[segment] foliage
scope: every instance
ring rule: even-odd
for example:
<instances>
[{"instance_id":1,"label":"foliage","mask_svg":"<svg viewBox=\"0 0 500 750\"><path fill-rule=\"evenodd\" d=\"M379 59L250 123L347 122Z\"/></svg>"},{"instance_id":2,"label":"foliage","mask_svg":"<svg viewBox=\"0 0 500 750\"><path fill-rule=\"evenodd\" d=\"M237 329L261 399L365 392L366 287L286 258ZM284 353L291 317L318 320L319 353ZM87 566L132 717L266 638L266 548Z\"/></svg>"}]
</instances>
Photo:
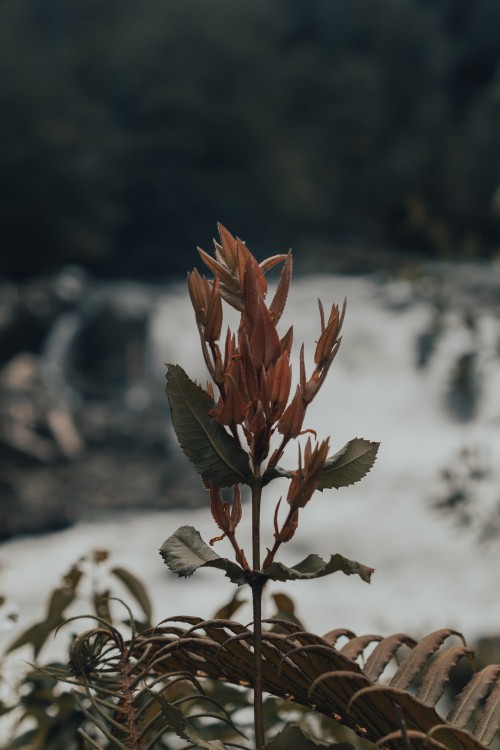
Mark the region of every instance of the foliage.
<instances>
[{"instance_id":1,"label":"foliage","mask_svg":"<svg viewBox=\"0 0 500 750\"><path fill-rule=\"evenodd\" d=\"M460 528L471 531L481 543L496 541L500 535L500 500L493 462L488 460L486 451L481 451L476 447L463 447L450 460L449 464L440 470L440 491L433 501L432 505L433 509L450 516Z\"/></svg>"},{"instance_id":2,"label":"foliage","mask_svg":"<svg viewBox=\"0 0 500 750\"><path fill-rule=\"evenodd\" d=\"M338 352L346 306L332 305L328 317L319 301L320 329L309 374L303 344L299 355L298 382L293 389L291 363L293 326L281 336L277 329L286 304L292 271L292 254L273 256L259 264L244 243L219 226L220 242L215 242L215 257L198 251L215 278L209 280L194 270L187 279L200 337L201 349L211 379L203 389L177 365L168 365L167 392L178 442L200 476L215 525L221 533L206 544L194 527L182 526L163 543L160 553L170 571L186 578L202 567L220 568L238 589L232 598L210 621L194 616L170 617L151 628L151 604L145 588L129 571L115 567L109 572L130 591L146 620L138 623L125 604L127 635L114 623L109 591L94 590L92 627L73 638L68 667L46 667L43 679L58 679L78 688L57 711L71 726L77 716L83 717L77 738L93 750L150 750L182 747L220 750L230 747L283 750L291 745L306 750L322 747L349 750L331 719L365 741L401 750L480 750L493 742L499 726L500 666L491 665L473 674L443 719L437 709L455 666L465 660L474 666L473 654L460 634L450 628L435 631L418 642L407 634L357 636L345 629L332 630L322 638L306 630L298 620L289 597L275 594L276 617L262 619L262 594L268 581L308 580L340 572L370 581L373 569L335 553L326 561L313 553L290 568L277 559L278 551L298 532L300 518L316 491L344 488L364 478L374 464L379 444L356 437L329 457L329 438L320 440L313 429L306 427L308 408L320 390ZM81 566L76 564L50 598L46 619L19 635L10 650L31 644L37 657L48 635L62 625L68 606L74 601L82 576ZM282 498L276 500L271 543L262 559L261 505L273 480L288 480L285 512L280 513ZM240 523L244 512L240 492L245 485L251 492L251 557L245 554ZM251 627L231 619L240 606L239 588L250 588L253 613ZM227 329L224 346L220 349L224 301L241 313L236 332ZM266 272L279 263L284 263L273 298L268 304ZM286 447L293 442L298 446L296 468L280 468ZM233 550L234 560L218 556L211 547L226 536ZM460 639L460 645L442 646L451 637ZM52 727L50 722L41 729L43 738ZM106 557L93 558L98 565Z\"/></svg>"},{"instance_id":3,"label":"foliage","mask_svg":"<svg viewBox=\"0 0 500 750\"><path fill-rule=\"evenodd\" d=\"M415 747L441 748L446 747L478 748L492 743L499 726L500 665L490 665L473 674L453 703L444 721L434 708L443 695L453 669L463 659L469 660L471 672L474 663L472 650L466 645L462 635L451 629L443 629L430 634L418 642L402 632L385 638L377 635L357 636L344 629L332 630L322 638L303 630L301 626L281 620L281 633L265 632L263 638L264 688L272 694L299 703L335 719L373 742L386 744L388 734L395 746L405 747L408 734ZM223 680L245 685L254 683L252 658L248 646L252 641L252 632L236 622L228 620L203 621L199 618L185 618L189 627L184 630L172 625L165 625L141 636L145 643L138 643L140 655L152 646L151 663L164 674L183 668ZM460 644L440 648L451 637L459 640ZM348 641L342 647L336 646L345 636Z\"/></svg>"},{"instance_id":4,"label":"foliage","mask_svg":"<svg viewBox=\"0 0 500 750\"><path fill-rule=\"evenodd\" d=\"M6 672L12 672L7 668L15 653L31 650L33 659L16 678L20 681L12 683L10 701L0 708L0 714L12 714L12 735L5 746L0 740L2 750L17 748L29 750L81 750L84 746L78 732L85 723L85 705L81 706L75 692L61 689L60 677L66 670L65 664L45 661L40 663L40 656L50 639L59 632L77 603L82 607L85 600L91 608L90 618L105 620L112 629L114 621L128 628L133 620L135 630L151 626L152 605L145 586L133 573L123 567L110 565L107 550L96 550L89 555L78 560L63 577L61 583L50 595L45 613L40 620L20 633L11 643L3 657ZM122 595L124 591L139 609L140 617L132 618L129 610L116 609L111 592ZM117 615L127 614L126 620L119 620Z\"/></svg>"},{"instance_id":5,"label":"foliage","mask_svg":"<svg viewBox=\"0 0 500 750\"><path fill-rule=\"evenodd\" d=\"M498 724L496 709L500 687L500 665L488 665L476 673L472 653L460 633L447 628L430 634L419 641L403 633L383 637L372 634L360 637L343 628L335 629L321 637L308 632L297 619L290 601L284 594L276 594L276 614L266 622L263 636L264 684L270 695L265 702L266 729L276 737L268 743L269 750L324 747L349 750L353 744L363 748L389 734L383 744L404 750L409 739L413 747L434 750L477 750L492 743ZM87 747L123 748L124 736L119 731L128 687L133 686L132 706L143 742L136 747L171 748L171 738L176 734L199 747L211 750L235 746L247 747L248 721L244 718L251 705L252 666L250 649L252 631L229 618L243 603L236 597L219 610L215 619L185 618L133 633L132 639L124 640L117 628L102 621L72 640L69 665L49 664L30 671L21 683L23 715L7 748L76 749ZM435 710L456 668L464 660L468 665L468 677L460 692L448 704L446 720ZM85 685L85 693L58 689L61 680L73 687ZM320 719L323 740L314 739L311 733ZM278 608L282 597L289 602L280 605L291 607L287 614ZM22 729L28 717L34 722L30 729ZM280 723L289 717L292 721L279 731ZM94 728L100 724L107 741Z\"/></svg>"},{"instance_id":6,"label":"foliage","mask_svg":"<svg viewBox=\"0 0 500 750\"><path fill-rule=\"evenodd\" d=\"M183 273L184 259L164 246L189 250L221 212L246 235L262 243L293 242L307 249L346 243L355 250L363 243L419 249L439 258L494 253L498 245L498 66L500 51L500 9L496 0L335 0L235 3L211 0L209 14L203 0L79 2L75 0L4 0L0 11L1 103L6 116L0 122L3 248L2 274L28 275L68 261L110 274ZM253 226L256 215L265 231Z\"/></svg>"},{"instance_id":7,"label":"foliage","mask_svg":"<svg viewBox=\"0 0 500 750\"><path fill-rule=\"evenodd\" d=\"M117 586L118 581L126 581L127 598L136 604L142 601L138 611L150 610L150 602L145 585L128 570L107 564L105 551L97 550L72 566L69 573L79 570L81 574L75 593L81 609L85 607L83 600L90 598L92 612L68 619L67 624L71 629L82 619L90 619L92 627L78 636L74 635L68 645L67 663L47 661L43 658L44 645L40 646L37 627L47 622L44 617L12 642L3 658L4 664L22 649L38 650L37 659L11 684L9 704L0 704L0 717L12 714L9 733L4 728L0 743L1 750L83 750L104 739L95 726L114 732L113 739L108 738L106 748L120 747L124 737L116 731L116 719L124 716L120 709L125 697L125 680L134 674L135 687L132 704L142 722L142 739L151 741L158 750L171 748L174 735L196 739L198 747L220 748L217 737L232 745L232 741L241 743L249 727L246 715L251 708L251 693L247 688L193 675L186 671L162 676L154 672L149 654L145 654L143 675L151 675L143 685L138 679L141 658L136 655L145 643L141 633L155 634L155 629L146 627L150 621L132 619L128 607L120 602L114 614L127 616L121 621L113 616L114 595L123 593ZM330 746L339 730L328 719L323 722L324 737L330 737L330 742L308 745L314 713L270 696L265 701L266 728L276 733L287 716L296 721L300 716L300 729L292 722L272 747L283 748L288 741L303 742L304 748ZM285 594L274 594L275 616L299 624L293 604ZM216 613L217 618L231 616L245 601L235 596ZM54 621L46 636L57 635L60 640L64 631ZM124 628L130 632L131 624L133 636L128 642L123 636ZM49 603L58 597L59 586L50 594ZM68 575L62 580L62 585L72 577ZM96 578L101 578L100 585L96 587Z\"/></svg>"}]
</instances>

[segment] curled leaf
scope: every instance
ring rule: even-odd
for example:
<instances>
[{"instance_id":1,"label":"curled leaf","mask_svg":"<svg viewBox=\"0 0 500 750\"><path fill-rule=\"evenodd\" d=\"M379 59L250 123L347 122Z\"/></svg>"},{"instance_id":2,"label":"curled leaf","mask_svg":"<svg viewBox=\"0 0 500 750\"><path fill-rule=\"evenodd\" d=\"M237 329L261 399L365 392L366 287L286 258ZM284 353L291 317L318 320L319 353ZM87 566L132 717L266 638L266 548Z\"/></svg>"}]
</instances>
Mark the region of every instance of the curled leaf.
<instances>
[{"instance_id":1,"label":"curled leaf","mask_svg":"<svg viewBox=\"0 0 500 750\"><path fill-rule=\"evenodd\" d=\"M339 554L331 555L330 560L326 561L316 554L311 554L299 563L292 567L288 567L279 562L273 562L269 567L264 569L263 573L270 579L279 581L296 580L305 580L323 577L339 571L343 572L347 575L355 574L360 576L365 582L369 583L374 569L348 559Z\"/></svg>"},{"instance_id":2,"label":"curled leaf","mask_svg":"<svg viewBox=\"0 0 500 750\"><path fill-rule=\"evenodd\" d=\"M224 570L226 575L234 584L241 585L248 582L242 569L239 565L225 558L221 558L212 548L205 543L196 529L190 526L182 526L161 545L160 554L169 569L181 577L189 577L200 567L211 567Z\"/></svg>"}]
</instances>

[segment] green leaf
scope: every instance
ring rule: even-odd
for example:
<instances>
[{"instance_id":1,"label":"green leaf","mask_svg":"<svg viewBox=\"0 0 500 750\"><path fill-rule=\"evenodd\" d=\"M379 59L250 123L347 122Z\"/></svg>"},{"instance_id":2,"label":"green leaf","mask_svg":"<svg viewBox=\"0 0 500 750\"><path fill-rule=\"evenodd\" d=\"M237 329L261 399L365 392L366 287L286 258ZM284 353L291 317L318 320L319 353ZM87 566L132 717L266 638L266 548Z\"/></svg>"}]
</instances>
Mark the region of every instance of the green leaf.
<instances>
[{"instance_id":1,"label":"green leaf","mask_svg":"<svg viewBox=\"0 0 500 750\"><path fill-rule=\"evenodd\" d=\"M191 380L179 365L168 365L166 392L172 412L172 421L180 446L187 457L193 464L200 475L220 487L227 487L241 482L248 483L252 477L247 453L242 449L223 427L210 416L209 411L215 407L210 397L201 387Z\"/></svg>"},{"instance_id":2,"label":"green leaf","mask_svg":"<svg viewBox=\"0 0 500 750\"><path fill-rule=\"evenodd\" d=\"M205 750L226 750L226 746L218 740L212 741L205 740L194 728L188 721L183 712L175 706L167 702L163 695L148 688L147 689L159 704L161 709L162 714L169 726L175 733L179 737L190 742L196 747Z\"/></svg>"},{"instance_id":3,"label":"green leaf","mask_svg":"<svg viewBox=\"0 0 500 750\"><path fill-rule=\"evenodd\" d=\"M296 724L287 724L282 731L267 744L264 750L290 750L291 747L294 750L314 750L319 747L331 750L354 750L353 746L348 743L338 743L332 744L312 737Z\"/></svg>"},{"instance_id":4,"label":"green leaf","mask_svg":"<svg viewBox=\"0 0 500 750\"><path fill-rule=\"evenodd\" d=\"M354 438L333 456L327 459L321 472L318 487L321 492L325 489L345 487L353 484L362 479L370 470L374 464L380 443L368 441L364 439Z\"/></svg>"},{"instance_id":5,"label":"green leaf","mask_svg":"<svg viewBox=\"0 0 500 750\"><path fill-rule=\"evenodd\" d=\"M243 570L239 565L225 558L221 558L212 548L205 543L196 529L190 526L182 526L164 542L160 549L160 554L169 569L180 576L187 577L193 574L200 567L211 567L224 570L226 575L234 584L241 585L248 582Z\"/></svg>"},{"instance_id":6,"label":"green leaf","mask_svg":"<svg viewBox=\"0 0 500 750\"><path fill-rule=\"evenodd\" d=\"M46 619L47 625L52 625L54 628L58 626L63 618L63 615L67 607L74 601L76 594L76 590L61 588L59 588L54 590L50 598L48 608Z\"/></svg>"},{"instance_id":7,"label":"green leaf","mask_svg":"<svg viewBox=\"0 0 500 750\"><path fill-rule=\"evenodd\" d=\"M142 582L127 569L120 567L116 567L111 570L111 573L121 581L136 600L140 606L148 622L151 622L152 612L152 607L150 598Z\"/></svg>"},{"instance_id":8,"label":"green leaf","mask_svg":"<svg viewBox=\"0 0 500 750\"><path fill-rule=\"evenodd\" d=\"M234 614L245 604L247 603L247 598L240 598L239 594L239 590L237 589L229 601L225 604L219 608L213 616L213 619L231 619Z\"/></svg>"},{"instance_id":9,"label":"green leaf","mask_svg":"<svg viewBox=\"0 0 500 750\"><path fill-rule=\"evenodd\" d=\"M312 554L293 567L288 567L279 562L274 562L268 567L264 569L263 574L270 579L279 581L296 580L303 580L319 578L339 571L343 572L347 575L358 574L365 582L369 583L372 574L374 570L355 561L350 560L339 554L332 554L328 563L316 554Z\"/></svg>"},{"instance_id":10,"label":"green leaf","mask_svg":"<svg viewBox=\"0 0 500 750\"><path fill-rule=\"evenodd\" d=\"M292 478L293 476L292 472L281 467L277 466L265 472L263 478L263 486L265 486L270 482L278 478Z\"/></svg>"},{"instance_id":11,"label":"green leaf","mask_svg":"<svg viewBox=\"0 0 500 750\"><path fill-rule=\"evenodd\" d=\"M53 629L52 624L48 625L45 623L36 623L21 633L7 649L7 653L9 653L28 644L32 645L35 658L37 657L40 651Z\"/></svg>"}]
</instances>

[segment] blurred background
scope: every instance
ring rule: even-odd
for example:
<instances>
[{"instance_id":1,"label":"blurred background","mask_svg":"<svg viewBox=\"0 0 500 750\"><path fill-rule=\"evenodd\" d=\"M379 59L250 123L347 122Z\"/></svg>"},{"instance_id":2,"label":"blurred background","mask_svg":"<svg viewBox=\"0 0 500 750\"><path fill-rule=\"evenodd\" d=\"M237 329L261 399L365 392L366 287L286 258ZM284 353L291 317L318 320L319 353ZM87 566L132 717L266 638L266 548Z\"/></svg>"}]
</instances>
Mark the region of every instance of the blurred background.
<instances>
[{"instance_id":1,"label":"blurred background","mask_svg":"<svg viewBox=\"0 0 500 750\"><path fill-rule=\"evenodd\" d=\"M258 259L292 248L305 306L295 308L310 324L304 335L314 340L315 273L324 275L326 305L332 287L339 302L347 287L356 348L344 361L346 387L360 371L367 400L352 428L376 440L389 424L396 445L408 425L410 388L430 387L413 403L412 420L427 415L454 433L450 443L427 446L435 461L419 474L436 484L440 465L444 487L433 500L442 508L458 508L465 527L477 516L469 501L495 461L463 431L473 426L493 432L499 425L500 175L500 3L496 0L209 0L3 0L0 6L0 190L0 362L0 540L60 529L114 510L185 508L205 502L172 437L163 386L163 361L178 361L194 375L198 343L184 285L185 272L198 262L196 244L209 251L218 220L245 240ZM478 536L500 535L500 500L496 492ZM397 327L392 350L376 315ZM340 283L340 275L364 276L362 285ZM390 377L399 376L401 402L395 402ZM372 369L386 400L373 397ZM424 450L412 445L402 464ZM420 489L424 505L436 491Z\"/></svg>"},{"instance_id":2,"label":"blurred background","mask_svg":"<svg viewBox=\"0 0 500 750\"><path fill-rule=\"evenodd\" d=\"M316 499L284 559L294 563L312 551L325 555L337 551L378 569L372 587L335 576L335 597L326 595L325 583L291 591L308 626L319 633L343 625L359 633L407 630L417 637L437 627L455 627L480 644L483 662L500 661L498 570L500 511L500 6L499 0L4 0L0 4L0 549L0 629L6 645L43 615L46 596L77 557L107 559L95 546L110 550L114 561L145 577L158 605L154 621L178 611L210 616L230 594L220 575L202 572L187 583L168 576L156 550L179 524L195 523L207 540L214 534L199 481L176 444L164 391L164 362L179 362L193 378L205 379L185 274L199 261L196 245L210 251L218 220L245 241L259 260L293 247L295 276L288 312L297 347L305 340L307 361L319 330L316 295L327 305L349 297L342 347L309 424L331 438L332 452L355 436L383 442L376 465L361 485ZM9 703L16 692L7 685L2 699Z\"/></svg>"},{"instance_id":3,"label":"blurred background","mask_svg":"<svg viewBox=\"0 0 500 750\"><path fill-rule=\"evenodd\" d=\"M485 259L498 257L500 233L500 4L495 0L294 0L239 2L228 0L110 0L3 0L0 10L1 107L0 158L2 248L0 270L5 278L27 279L71 262L99 276L151 279L185 272L196 260L195 245L208 243L218 219L266 255L293 246L296 254L324 267L358 271L412 255L443 259Z\"/></svg>"}]
</instances>

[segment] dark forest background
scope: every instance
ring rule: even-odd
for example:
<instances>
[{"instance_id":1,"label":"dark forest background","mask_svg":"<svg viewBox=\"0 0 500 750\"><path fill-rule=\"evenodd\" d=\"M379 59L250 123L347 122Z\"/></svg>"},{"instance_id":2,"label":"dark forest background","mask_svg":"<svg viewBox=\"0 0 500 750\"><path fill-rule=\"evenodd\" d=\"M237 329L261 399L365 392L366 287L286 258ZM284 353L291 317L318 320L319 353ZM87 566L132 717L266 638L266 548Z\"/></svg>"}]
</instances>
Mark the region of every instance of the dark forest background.
<instances>
[{"instance_id":1,"label":"dark forest background","mask_svg":"<svg viewBox=\"0 0 500 750\"><path fill-rule=\"evenodd\" d=\"M1 275L20 279L74 262L99 275L150 278L184 272L195 260L195 244L208 248L218 219L244 238L259 256L289 248L317 259L363 247L367 257L381 248L439 259L490 258L500 253L500 2L494 0L135 0L2 0L0 7L0 103Z\"/></svg>"}]
</instances>

